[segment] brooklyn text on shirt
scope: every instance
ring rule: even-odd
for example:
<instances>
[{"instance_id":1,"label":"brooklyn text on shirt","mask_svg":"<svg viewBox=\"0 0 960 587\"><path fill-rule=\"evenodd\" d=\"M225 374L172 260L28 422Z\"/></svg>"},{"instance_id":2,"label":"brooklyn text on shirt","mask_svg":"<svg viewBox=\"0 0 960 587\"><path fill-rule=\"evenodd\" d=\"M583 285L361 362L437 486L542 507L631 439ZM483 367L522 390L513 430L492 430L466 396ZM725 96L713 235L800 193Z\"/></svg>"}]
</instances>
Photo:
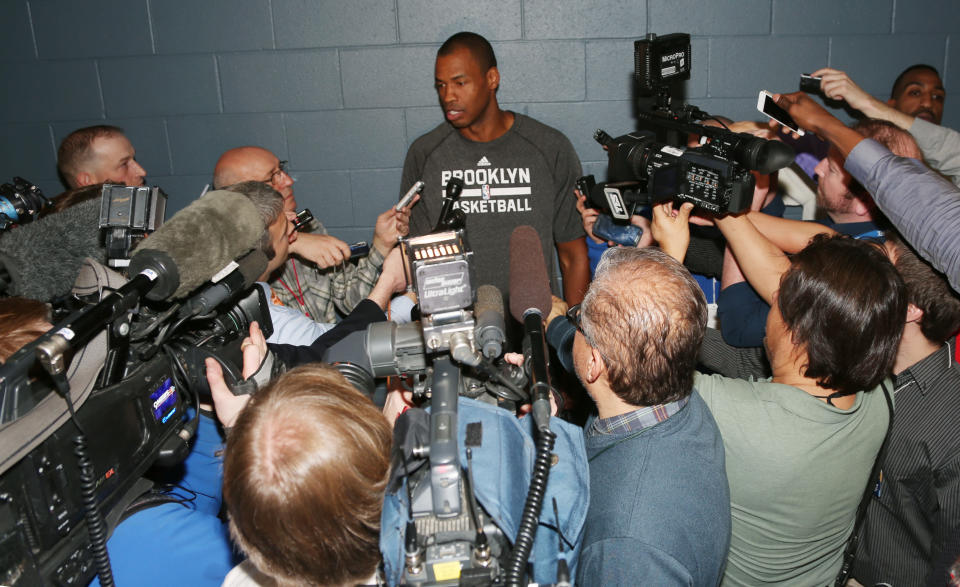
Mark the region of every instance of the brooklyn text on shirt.
<instances>
[{"instance_id":1,"label":"brooklyn text on shirt","mask_svg":"<svg viewBox=\"0 0 960 587\"><path fill-rule=\"evenodd\" d=\"M471 169L441 170L441 185L445 185L453 177L461 179L465 185L460 198L454 206L469 214L502 213L531 212L532 208L529 199L532 192L530 167L516 168L492 167L486 157L482 157L477 163L477 168Z\"/></svg>"}]
</instances>

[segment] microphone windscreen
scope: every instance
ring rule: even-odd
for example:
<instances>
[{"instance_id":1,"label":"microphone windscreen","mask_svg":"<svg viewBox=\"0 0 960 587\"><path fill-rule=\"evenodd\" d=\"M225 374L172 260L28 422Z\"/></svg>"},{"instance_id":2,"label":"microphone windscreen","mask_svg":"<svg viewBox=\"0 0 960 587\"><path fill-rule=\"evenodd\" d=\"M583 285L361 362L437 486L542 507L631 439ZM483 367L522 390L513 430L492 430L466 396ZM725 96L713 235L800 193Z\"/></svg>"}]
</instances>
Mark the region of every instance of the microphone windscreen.
<instances>
[{"instance_id":1,"label":"microphone windscreen","mask_svg":"<svg viewBox=\"0 0 960 587\"><path fill-rule=\"evenodd\" d=\"M524 313L530 309L538 309L543 317L548 316L552 303L551 293L547 268L539 236L535 229L530 226L525 225L516 227L510 236L509 295L510 314L519 322L524 322Z\"/></svg>"},{"instance_id":2,"label":"microphone windscreen","mask_svg":"<svg viewBox=\"0 0 960 587\"><path fill-rule=\"evenodd\" d=\"M501 316L505 314L503 299L502 295L499 289L495 286L487 284L479 286L477 290L477 300L474 307L476 315L484 314L489 311L493 311Z\"/></svg>"},{"instance_id":3,"label":"microphone windscreen","mask_svg":"<svg viewBox=\"0 0 960 587\"><path fill-rule=\"evenodd\" d=\"M224 190L210 191L178 212L139 245L131 259L129 271L132 275L150 266L156 257L171 260L180 278L173 283L164 283L162 277L148 294L151 299L181 298L207 281L234 260L257 245L266 228L256 208L249 198L241 194Z\"/></svg>"},{"instance_id":4,"label":"microphone windscreen","mask_svg":"<svg viewBox=\"0 0 960 587\"><path fill-rule=\"evenodd\" d=\"M69 293L85 259L89 257L104 262L105 250L101 243L99 225L101 199L95 198L33 222L4 232L0 238L0 260L10 277L10 285L2 295L17 295L45 302Z\"/></svg>"}]
</instances>

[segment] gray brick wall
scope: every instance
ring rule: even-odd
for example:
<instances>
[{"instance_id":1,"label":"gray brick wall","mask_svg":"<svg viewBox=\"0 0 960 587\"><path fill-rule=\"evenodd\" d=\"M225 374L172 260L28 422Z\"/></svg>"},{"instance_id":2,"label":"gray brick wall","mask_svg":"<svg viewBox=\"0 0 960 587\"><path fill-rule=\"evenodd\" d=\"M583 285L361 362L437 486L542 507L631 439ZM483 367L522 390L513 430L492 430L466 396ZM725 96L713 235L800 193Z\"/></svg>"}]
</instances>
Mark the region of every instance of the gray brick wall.
<instances>
[{"instance_id":1,"label":"gray brick wall","mask_svg":"<svg viewBox=\"0 0 960 587\"><path fill-rule=\"evenodd\" d=\"M589 172L604 176L604 156L590 136L600 126L614 134L634 129L631 89L632 40L648 33L690 32L693 36L694 70L685 98L712 113L752 119L757 90L794 90L798 74L826 64L846 70L867 90L884 98L896 73L913 62L929 62L942 70L948 90L960 80L960 20L953 0L495 0L8 0L0 4L0 76L7 89L0 96L0 182L20 174L38 182L49 196L62 191L55 171L55 150L61 138L76 127L102 122L124 126L152 183L165 187L172 212L192 201L210 179L213 163L224 149L243 144L261 144L291 162L299 202L309 207L341 238L367 239L376 214L396 198L404 154L411 141L443 120L432 87L433 58L440 42L458 30L474 30L490 38L498 54L502 75L501 104L559 128L569 136ZM944 123L960 128L960 93L948 99Z\"/></svg>"}]
</instances>

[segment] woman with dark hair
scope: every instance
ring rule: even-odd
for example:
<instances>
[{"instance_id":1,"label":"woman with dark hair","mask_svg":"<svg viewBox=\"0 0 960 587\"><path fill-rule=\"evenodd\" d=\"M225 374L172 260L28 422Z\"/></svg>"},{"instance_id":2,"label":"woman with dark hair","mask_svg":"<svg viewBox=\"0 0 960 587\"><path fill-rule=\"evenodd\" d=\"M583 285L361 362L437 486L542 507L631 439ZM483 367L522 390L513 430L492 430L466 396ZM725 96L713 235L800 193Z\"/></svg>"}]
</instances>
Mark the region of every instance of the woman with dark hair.
<instances>
[{"instance_id":1,"label":"woman with dark hair","mask_svg":"<svg viewBox=\"0 0 960 587\"><path fill-rule=\"evenodd\" d=\"M789 258L759 232L747 217L730 215L715 219L751 285L771 306L764 341L773 376L766 380L745 380L716 375L697 375L695 386L712 412L723 437L731 496L732 536L723 585L756 585L774 583L817 585L832 583L840 568L844 547L854 527L856 513L888 426L889 414L881 384L891 373L906 317L907 299L904 282L879 245L842 236L817 236L801 251ZM655 209L653 233L666 252L683 259L689 204L676 213L669 203Z\"/></svg>"}]
</instances>

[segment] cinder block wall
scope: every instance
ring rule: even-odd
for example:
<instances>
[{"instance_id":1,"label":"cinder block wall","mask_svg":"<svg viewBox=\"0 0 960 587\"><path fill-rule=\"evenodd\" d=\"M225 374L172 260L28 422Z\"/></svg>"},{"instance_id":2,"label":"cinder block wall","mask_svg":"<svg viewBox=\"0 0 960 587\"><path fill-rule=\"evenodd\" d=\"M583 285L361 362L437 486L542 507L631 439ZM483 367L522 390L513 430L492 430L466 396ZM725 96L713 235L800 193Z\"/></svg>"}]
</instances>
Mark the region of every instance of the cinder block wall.
<instances>
[{"instance_id":1,"label":"cinder block wall","mask_svg":"<svg viewBox=\"0 0 960 587\"><path fill-rule=\"evenodd\" d=\"M685 98L711 113L754 119L757 90L793 91L800 73L828 65L847 70L867 90L885 99L896 73L911 63L927 62L941 69L949 92L944 123L960 129L960 5L954 0L28 0L4 0L0 5L0 80L0 182L19 174L40 184L51 197L62 190L55 171L55 150L61 139L74 128L104 121L124 127L153 183L165 188L173 212L193 200L209 180L216 157L225 149L243 144L260 144L291 162L299 202L311 208L337 236L349 240L368 239L375 215L397 197L404 154L411 141L443 120L432 86L434 53L443 39L462 29L487 35L497 51L502 78L500 103L559 128L571 139L588 171L604 176L604 156L590 136L599 126L614 134L634 129L631 92L632 41L649 33L689 32L693 35L694 67Z\"/></svg>"}]
</instances>

